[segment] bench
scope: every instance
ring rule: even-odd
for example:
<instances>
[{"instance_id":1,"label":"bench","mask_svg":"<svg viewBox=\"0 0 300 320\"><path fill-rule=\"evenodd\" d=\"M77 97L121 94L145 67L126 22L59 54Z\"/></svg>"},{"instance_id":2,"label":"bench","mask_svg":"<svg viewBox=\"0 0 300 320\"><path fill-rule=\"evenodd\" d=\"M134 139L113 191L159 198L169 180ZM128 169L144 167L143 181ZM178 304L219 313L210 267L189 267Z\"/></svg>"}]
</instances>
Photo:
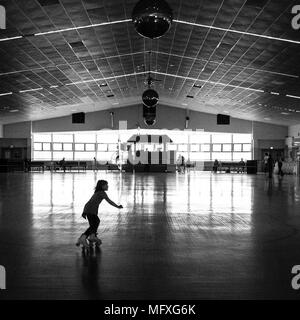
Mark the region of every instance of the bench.
<instances>
[{"instance_id":1,"label":"bench","mask_svg":"<svg viewBox=\"0 0 300 320\"><path fill-rule=\"evenodd\" d=\"M246 164L243 165L239 162L221 162L218 167L217 170L218 171L226 171L224 172L229 173L233 171L234 171L238 173L241 172L241 173L245 172Z\"/></svg>"},{"instance_id":2,"label":"bench","mask_svg":"<svg viewBox=\"0 0 300 320\"><path fill-rule=\"evenodd\" d=\"M28 167L27 169L31 171L35 170L42 171L44 172L45 168L45 163L41 161L31 161L28 163Z\"/></svg>"},{"instance_id":3,"label":"bench","mask_svg":"<svg viewBox=\"0 0 300 320\"><path fill-rule=\"evenodd\" d=\"M108 164L106 165L107 167L108 172L109 170L112 171L117 170L115 171L120 171L120 167L116 164Z\"/></svg>"},{"instance_id":4,"label":"bench","mask_svg":"<svg viewBox=\"0 0 300 320\"><path fill-rule=\"evenodd\" d=\"M196 162L192 162L188 161L187 160L186 167L189 171L191 169L195 170L196 164Z\"/></svg>"},{"instance_id":5,"label":"bench","mask_svg":"<svg viewBox=\"0 0 300 320\"><path fill-rule=\"evenodd\" d=\"M57 161L54 165L54 169L55 171L59 169L66 170L70 170L68 171L74 170L78 170L79 173L80 169L81 169L84 171L86 171L87 166L87 162L85 161L65 161L64 165L62 165L58 162Z\"/></svg>"}]
</instances>

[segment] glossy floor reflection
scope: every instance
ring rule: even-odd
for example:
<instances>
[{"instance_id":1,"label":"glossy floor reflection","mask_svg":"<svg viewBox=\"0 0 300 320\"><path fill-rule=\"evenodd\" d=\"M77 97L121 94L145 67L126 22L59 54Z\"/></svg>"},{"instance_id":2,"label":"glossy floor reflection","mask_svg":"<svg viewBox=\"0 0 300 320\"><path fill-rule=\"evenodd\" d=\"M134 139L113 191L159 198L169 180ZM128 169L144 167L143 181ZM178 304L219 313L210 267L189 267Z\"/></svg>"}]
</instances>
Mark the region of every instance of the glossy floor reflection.
<instances>
[{"instance_id":1,"label":"glossy floor reflection","mask_svg":"<svg viewBox=\"0 0 300 320\"><path fill-rule=\"evenodd\" d=\"M273 299L286 298L299 299L300 293L291 289L292 267L300 263L300 180L294 176L276 177L270 180L262 175L217 174L194 172L183 174L126 174L98 172L74 173L45 173L22 173L0 174L0 265L5 266L7 274L7 290L0 290L0 299ZM78 236L88 225L81 217L82 208L91 195L97 179L106 179L109 183L108 195L115 201L123 204L124 210L118 210L103 202L100 207L100 233L103 243L100 251L85 256L74 244Z\"/></svg>"}]
</instances>

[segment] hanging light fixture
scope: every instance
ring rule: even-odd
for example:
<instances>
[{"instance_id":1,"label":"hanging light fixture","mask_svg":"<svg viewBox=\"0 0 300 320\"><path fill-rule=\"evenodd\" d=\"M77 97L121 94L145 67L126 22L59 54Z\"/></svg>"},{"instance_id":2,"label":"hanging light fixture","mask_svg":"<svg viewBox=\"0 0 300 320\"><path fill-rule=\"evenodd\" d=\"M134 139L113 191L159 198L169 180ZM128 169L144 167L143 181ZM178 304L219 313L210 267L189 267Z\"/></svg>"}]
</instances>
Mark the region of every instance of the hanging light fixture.
<instances>
[{"instance_id":1,"label":"hanging light fixture","mask_svg":"<svg viewBox=\"0 0 300 320\"><path fill-rule=\"evenodd\" d=\"M151 77L151 50L149 53L149 72L148 77L146 82L148 86L148 89L143 92L142 97L143 104L147 107L149 107L149 108L157 105L159 98L158 92L151 88L151 87L155 80L156 81L162 81Z\"/></svg>"},{"instance_id":2,"label":"hanging light fixture","mask_svg":"<svg viewBox=\"0 0 300 320\"><path fill-rule=\"evenodd\" d=\"M146 107L148 106L143 105L143 114L144 122L147 126L151 126L155 124L156 122L156 106L150 107Z\"/></svg>"},{"instance_id":3,"label":"hanging light fixture","mask_svg":"<svg viewBox=\"0 0 300 320\"><path fill-rule=\"evenodd\" d=\"M150 88L143 92L142 98L144 105L148 107L152 107L156 105L158 103L159 97L158 93L153 89Z\"/></svg>"},{"instance_id":4,"label":"hanging light fixture","mask_svg":"<svg viewBox=\"0 0 300 320\"><path fill-rule=\"evenodd\" d=\"M137 32L142 36L147 38L154 39L158 38L164 35L170 29L172 22L173 18L173 14L172 10L166 1L162 0L140 0L135 6L132 13L132 21Z\"/></svg>"}]
</instances>

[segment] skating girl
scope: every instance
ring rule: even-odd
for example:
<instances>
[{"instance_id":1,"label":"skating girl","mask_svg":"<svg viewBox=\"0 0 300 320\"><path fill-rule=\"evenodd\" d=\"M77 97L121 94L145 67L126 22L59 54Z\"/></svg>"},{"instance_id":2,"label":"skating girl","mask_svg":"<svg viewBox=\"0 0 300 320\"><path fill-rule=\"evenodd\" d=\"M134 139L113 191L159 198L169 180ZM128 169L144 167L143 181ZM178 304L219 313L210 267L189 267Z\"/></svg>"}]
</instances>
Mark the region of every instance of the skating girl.
<instances>
[{"instance_id":1,"label":"skating girl","mask_svg":"<svg viewBox=\"0 0 300 320\"><path fill-rule=\"evenodd\" d=\"M85 204L83 212L82 217L86 219L87 218L90 226L79 238L76 244L77 246L82 245L84 248L89 246L87 239L97 244L101 244L101 240L97 238L97 231L100 221L98 217L98 208L103 199L104 199L111 205L121 210L123 207L122 205L118 205L108 198L106 192L104 192L108 190L108 182L104 180L99 180L97 183L94 194L89 201Z\"/></svg>"}]
</instances>

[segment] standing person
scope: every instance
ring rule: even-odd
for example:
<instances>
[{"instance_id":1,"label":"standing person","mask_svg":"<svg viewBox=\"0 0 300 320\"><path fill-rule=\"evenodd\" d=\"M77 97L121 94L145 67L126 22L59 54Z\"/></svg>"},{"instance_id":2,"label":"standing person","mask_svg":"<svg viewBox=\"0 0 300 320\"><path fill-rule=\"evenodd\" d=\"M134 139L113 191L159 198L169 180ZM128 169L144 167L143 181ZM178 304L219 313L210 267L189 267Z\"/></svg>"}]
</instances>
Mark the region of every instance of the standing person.
<instances>
[{"instance_id":1,"label":"standing person","mask_svg":"<svg viewBox=\"0 0 300 320\"><path fill-rule=\"evenodd\" d=\"M185 160L184 156L181 156L180 165L180 172L184 173L185 171Z\"/></svg>"},{"instance_id":2,"label":"standing person","mask_svg":"<svg viewBox=\"0 0 300 320\"><path fill-rule=\"evenodd\" d=\"M24 162L24 172L29 172L30 165L30 161L26 158L28 157L25 157Z\"/></svg>"},{"instance_id":3,"label":"standing person","mask_svg":"<svg viewBox=\"0 0 300 320\"><path fill-rule=\"evenodd\" d=\"M97 161L96 157L93 158L94 164L94 171L98 171L97 165Z\"/></svg>"},{"instance_id":4,"label":"standing person","mask_svg":"<svg viewBox=\"0 0 300 320\"><path fill-rule=\"evenodd\" d=\"M268 169L268 162L269 154L267 153L264 154L263 163L263 169L265 174L267 173Z\"/></svg>"},{"instance_id":5,"label":"standing person","mask_svg":"<svg viewBox=\"0 0 300 320\"><path fill-rule=\"evenodd\" d=\"M62 168L64 172L66 171L66 167L65 163L66 165L65 158L63 158L59 163L60 167Z\"/></svg>"},{"instance_id":6,"label":"standing person","mask_svg":"<svg viewBox=\"0 0 300 320\"><path fill-rule=\"evenodd\" d=\"M181 168L182 158L181 154L179 154L176 162L178 172L180 173L181 172Z\"/></svg>"},{"instance_id":7,"label":"standing person","mask_svg":"<svg viewBox=\"0 0 300 320\"><path fill-rule=\"evenodd\" d=\"M122 205L118 205L111 200L110 200L105 191L109 190L108 189L108 182L104 180L99 180L97 183L94 194L86 204L85 204L82 216L83 218L88 220L89 224L89 228L79 237L76 244L77 246L81 245L86 248L90 246L88 245L87 239L93 242L97 242L95 243L99 245L103 242L97 237L97 230L100 223L100 220L98 216L98 210L99 206L103 199L104 199L111 205L121 210L123 207Z\"/></svg>"},{"instance_id":8,"label":"standing person","mask_svg":"<svg viewBox=\"0 0 300 320\"><path fill-rule=\"evenodd\" d=\"M269 178L272 178L273 170L274 166L274 162L272 157L270 153L269 155L267 165L267 167Z\"/></svg>"},{"instance_id":9,"label":"standing person","mask_svg":"<svg viewBox=\"0 0 300 320\"><path fill-rule=\"evenodd\" d=\"M279 157L277 161L278 165L278 175L283 176L282 165L283 165L281 157Z\"/></svg>"},{"instance_id":10,"label":"standing person","mask_svg":"<svg viewBox=\"0 0 300 320\"><path fill-rule=\"evenodd\" d=\"M119 171L121 171L121 163L119 154L117 154L115 161Z\"/></svg>"}]
</instances>

